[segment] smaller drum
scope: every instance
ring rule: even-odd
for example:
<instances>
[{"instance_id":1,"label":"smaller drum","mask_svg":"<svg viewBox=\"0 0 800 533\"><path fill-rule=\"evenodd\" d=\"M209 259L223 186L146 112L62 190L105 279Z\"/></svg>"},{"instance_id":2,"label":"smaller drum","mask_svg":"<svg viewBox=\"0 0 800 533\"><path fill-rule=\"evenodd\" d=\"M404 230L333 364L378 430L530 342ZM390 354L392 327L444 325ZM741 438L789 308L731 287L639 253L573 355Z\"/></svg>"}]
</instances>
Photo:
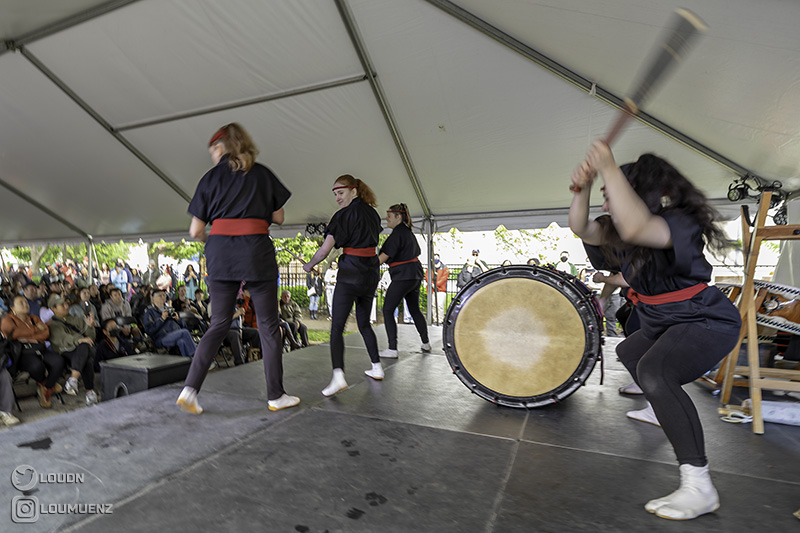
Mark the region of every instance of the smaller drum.
<instances>
[{"instance_id":1,"label":"smaller drum","mask_svg":"<svg viewBox=\"0 0 800 533\"><path fill-rule=\"evenodd\" d=\"M770 282L754 280L754 286L759 291L768 291L762 304L756 312L756 320L758 324L768 326L778 330L796 334L800 334L800 289L793 287Z\"/></svg>"},{"instance_id":2,"label":"smaller drum","mask_svg":"<svg viewBox=\"0 0 800 533\"><path fill-rule=\"evenodd\" d=\"M473 393L493 403L516 408L533 408L551 404L564 399L584 384L602 353L602 322L597 301L591 291L574 277L549 268L521 265L492 269L472 279L456 296L446 314L443 337L445 354L454 373Z\"/></svg>"}]
</instances>

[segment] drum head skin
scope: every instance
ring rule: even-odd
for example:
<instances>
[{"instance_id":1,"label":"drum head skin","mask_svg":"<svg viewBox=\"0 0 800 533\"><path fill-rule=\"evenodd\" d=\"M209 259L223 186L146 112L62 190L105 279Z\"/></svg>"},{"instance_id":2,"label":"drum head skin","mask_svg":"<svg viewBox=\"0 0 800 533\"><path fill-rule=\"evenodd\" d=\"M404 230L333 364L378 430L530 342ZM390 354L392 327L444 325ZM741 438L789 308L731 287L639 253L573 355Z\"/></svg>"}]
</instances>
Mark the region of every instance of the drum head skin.
<instances>
[{"instance_id":1,"label":"drum head skin","mask_svg":"<svg viewBox=\"0 0 800 533\"><path fill-rule=\"evenodd\" d=\"M568 396L584 383L601 354L601 321L592 292L571 276L546 268L523 266L510 266L492 270L477 277L463 288L451 305L445 321L444 340L445 353L454 372L473 392L492 402L512 407L529 408L552 404Z\"/></svg>"},{"instance_id":2,"label":"drum head skin","mask_svg":"<svg viewBox=\"0 0 800 533\"><path fill-rule=\"evenodd\" d=\"M569 379L583 358L585 350L584 325L575 307L562 293L548 285L521 278L510 278L491 283L472 295L462 308L455 326L455 347L464 369L483 385L501 394L523 397L539 395L551 391Z\"/></svg>"}]
</instances>

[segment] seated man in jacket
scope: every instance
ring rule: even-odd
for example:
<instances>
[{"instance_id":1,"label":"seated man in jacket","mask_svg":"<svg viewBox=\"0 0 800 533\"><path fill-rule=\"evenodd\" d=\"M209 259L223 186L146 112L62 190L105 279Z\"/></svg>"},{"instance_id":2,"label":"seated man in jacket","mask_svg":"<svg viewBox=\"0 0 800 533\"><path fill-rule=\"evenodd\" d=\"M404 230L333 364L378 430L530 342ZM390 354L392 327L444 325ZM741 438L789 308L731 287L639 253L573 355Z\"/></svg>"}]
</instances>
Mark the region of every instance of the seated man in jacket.
<instances>
[{"instance_id":1,"label":"seated man in jacket","mask_svg":"<svg viewBox=\"0 0 800 533\"><path fill-rule=\"evenodd\" d=\"M280 318L288 323L293 337L296 343L302 342L302 347L308 346L308 337L306 324L301 323L302 313L298 304L291 300L291 293L287 290L283 290L279 304L279 310ZM301 338L298 341L298 331Z\"/></svg>"},{"instance_id":2,"label":"seated man in jacket","mask_svg":"<svg viewBox=\"0 0 800 533\"><path fill-rule=\"evenodd\" d=\"M132 310L129 302L124 299L122 291L118 287L114 287L109 290L109 298L103 305L100 311L100 318L104 321L111 318L122 317L133 317ZM131 326L122 326L120 329L121 336L125 337L130 342L134 342L141 340L142 336L135 324Z\"/></svg>"},{"instance_id":3,"label":"seated man in jacket","mask_svg":"<svg viewBox=\"0 0 800 533\"><path fill-rule=\"evenodd\" d=\"M166 293L160 289L153 292L151 297L152 305L145 310L142 321L145 331L152 339L156 347L172 347L177 346L184 357L192 357L195 352L196 346L189 330L174 309L166 306Z\"/></svg>"},{"instance_id":4,"label":"seated man in jacket","mask_svg":"<svg viewBox=\"0 0 800 533\"><path fill-rule=\"evenodd\" d=\"M28 301L25 296L18 295L12 301L12 306L9 314L2 319L1 328L4 336L10 340L21 344L18 359L15 366L15 372L26 371L38 383L37 392L40 404L44 408L51 408L51 395L62 391L62 386L56 382L61 376L66 362L62 357L46 347L44 341L49 338L50 332L48 326L44 324L38 316L30 314Z\"/></svg>"},{"instance_id":5,"label":"seated man in jacket","mask_svg":"<svg viewBox=\"0 0 800 533\"><path fill-rule=\"evenodd\" d=\"M103 338L98 342L95 360L95 368L96 372L100 372L100 362L134 354L134 350L131 344L125 339L120 336L120 329L115 319L110 318L103 321L102 326L102 332Z\"/></svg>"},{"instance_id":6,"label":"seated man in jacket","mask_svg":"<svg viewBox=\"0 0 800 533\"><path fill-rule=\"evenodd\" d=\"M94 342L95 336L94 317L86 316L82 319L69 314L69 304L62 295L52 294L48 300L48 306L53 311L53 316L49 323L51 348L66 359L71 369L71 374L66 383L65 392L70 395L77 395L78 389L78 378L82 376L86 393L86 405L94 405L99 401L94 390L94 359L95 353Z\"/></svg>"}]
</instances>

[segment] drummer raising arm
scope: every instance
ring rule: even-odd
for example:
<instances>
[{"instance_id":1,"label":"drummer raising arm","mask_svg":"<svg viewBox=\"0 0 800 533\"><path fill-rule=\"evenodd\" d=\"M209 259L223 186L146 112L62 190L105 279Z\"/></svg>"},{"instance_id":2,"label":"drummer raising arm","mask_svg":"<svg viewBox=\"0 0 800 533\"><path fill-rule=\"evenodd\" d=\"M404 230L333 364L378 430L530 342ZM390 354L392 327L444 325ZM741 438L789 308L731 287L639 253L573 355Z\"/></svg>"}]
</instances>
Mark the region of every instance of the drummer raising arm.
<instances>
[{"instance_id":1,"label":"drummer raising arm","mask_svg":"<svg viewBox=\"0 0 800 533\"><path fill-rule=\"evenodd\" d=\"M719 497L709 474L701 424L696 409L682 386L700 377L728 354L736 343L740 326L739 312L718 289L706 285L710 279L711 267L703 255L704 244L721 251L729 242L714 223L715 214L702 194L668 162L651 154L645 154L634 163L619 168L608 145L599 140L593 143L584 162L572 174L572 184L582 189L573 196L569 214L570 227L584 242L592 261L605 259L605 264L594 263L598 269L619 270L632 289L628 293L638 301L637 309L642 327L617 346L617 354L651 403L655 422L659 423L673 446L680 466L681 483L679 489L667 496L649 501L644 508L660 517L683 520L714 511L719 507ZM609 212L613 223L604 228L588 217L591 185L598 172L603 177L605 200L603 208Z\"/></svg>"}]
</instances>

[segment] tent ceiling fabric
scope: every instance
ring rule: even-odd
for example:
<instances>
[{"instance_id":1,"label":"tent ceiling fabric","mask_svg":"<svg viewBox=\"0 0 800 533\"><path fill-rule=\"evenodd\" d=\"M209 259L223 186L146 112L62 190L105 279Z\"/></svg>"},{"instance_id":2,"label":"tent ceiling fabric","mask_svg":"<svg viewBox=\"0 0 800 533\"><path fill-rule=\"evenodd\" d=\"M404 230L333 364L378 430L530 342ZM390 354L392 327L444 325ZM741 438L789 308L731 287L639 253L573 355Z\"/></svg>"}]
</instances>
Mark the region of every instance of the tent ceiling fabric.
<instances>
[{"instance_id":1,"label":"tent ceiling fabric","mask_svg":"<svg viewBox=\"0 0 800 533\"><path fill-rule=\"evenodd\" d=\"M0 124L0 181L18 189L80 230L76 232L2 187L5 208L0 213L0 243L83 238L82 231L96 239L187 234L186 200L104 128L106 123L189 196L211 163L205 148L209 136L223 123L238 121L248 129L262 152L259 160L271 167L294 193L286 208L287 224L274 235L294 234L308 222L326 221L336 208L329 189L338 174L353 173L376 189L380 211L402 200L418 215L422 208L369 83L344 23L333 0L226 0L147 0L115 2L44 0L0 0L0 39L10 42L72 16L108 11L24 44L25 51L0 52ZM493 229L501 221L508 227L535 227L560 219L570 200L568 177L592 138L602 135L616 114L615 109L424 0L346 0L439 228ZM698 0L692 7L712 29L644 111L762 177L782 180L786 188L800 189L800 136L795 125L800 111L800 46L793 23L800 19L800 3L777 0ZM646 54L677 4L652 0L540 0L536 2L461 0L454 3L615 94L624 97ZM724 197L733 174L718 164L641 123L634 123L614 146L619 161L630 160L649 150L669 159L711 198ZM101 118L100 124L38 70L26 54L41 62Z\"/></svg>"}]
</instances>

